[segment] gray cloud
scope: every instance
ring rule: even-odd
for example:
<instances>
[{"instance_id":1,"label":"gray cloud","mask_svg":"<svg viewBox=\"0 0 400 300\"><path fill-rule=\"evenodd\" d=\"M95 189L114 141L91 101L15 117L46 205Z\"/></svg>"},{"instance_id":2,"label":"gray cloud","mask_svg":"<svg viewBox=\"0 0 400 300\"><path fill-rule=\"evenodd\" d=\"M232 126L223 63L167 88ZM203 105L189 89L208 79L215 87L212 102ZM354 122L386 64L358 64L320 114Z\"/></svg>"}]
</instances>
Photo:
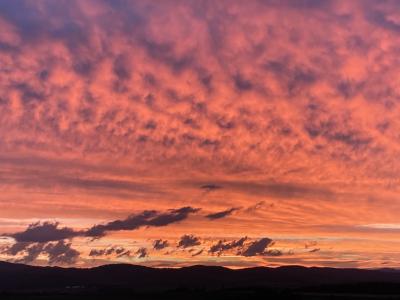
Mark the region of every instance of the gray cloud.
<instances>
[{"instance_id":1,"label":"gray cloud","mask_svg":"<svg viewBox=\"0 0 400 300\"><path fill-rule=\"evenodd\" d=\"M73 230L73 229L66 227L59 227L59 222L42 222L44 223L36 222L38 223L31 224L26 230L12 234L7 235L14 238L18 242L36 242L43 243L51 241L57 241L72 238L77 236L82 235L82 232Z\"/></svg>"},{"instance_id":2,"label":"gray cloud","mask_svg":"<svg viewBox=\"0 0 400 300\"><path fill-rule=\"evenodd\" d=\"M252 89L253 87L253 83L249 80L245 78L240 74L237 74L233 76L233 78L234 84L237 90L242 91L248 91Z\"/></svg>"},{"instance_id":3,"label":"gray cloud","mask_svg":"<svg viewBox=\"0 0 400 300\"><path fill-rule=\"evenodd\" d=\"M266 204L266 202L264 201L260 201L255 204L250 206L245 209L245 212L250 213L256 212L263 208ZM270 207L273 207L273 204L270 204Z\"/></svg>"},{"instance_id":4,"label":"gray cloud","mask_svg":"<svg viewBox=\"0 0 400 300\"><path fill-rule=\"evenodd\" d=\"M193 66L193 60L192 53L185 53L181 55L176 55L174 52L175 48L173 43L161 43L156 41L152 41L147 37L140 40L139 41L144 48L148 53L151 58L156 60L170 67L173 72L179 72L189 67Z\"/></svg>"},{"instance_id":5,"label":"gray cloud","mask_svg":"<svg viewBox=\"0 0 400 300\"><path fill-rule=\"evenodd\" d=\"M16 242L11 246L4 249L2 253L3 253L15 256L16 255L20 252L24 250L30 246L32 244L28 242Z\"/></svg>"},{"instance_id":6,"label":"gray cloud","mask_svg":"<svg viewBox=\"0 0 400 300\"><path fill-rule=\"evenodd\" d=\"M359 129L355 129L351 124L351 118L345 114L333 115L330 113L325 105L317 103L310 103L306 108L306 115L307 117L304 124L304 129L311 139L323 138L330 143L339 143L349 147L354 150L361 150L373 142L373 140L369 133ZM344 97L352 97L355 92L359 87L358 85L347 81L343 81L339 83L337 88L340 94Z\"/></svg>"},{"instance_id":7,"label":"gray cloud","mask_svg":"<svg viewBox=\"0 0 400 300\"><path fill-rule=\"evenodd\" d=\"M48 242L41 243L21 242L17 242L10 247L7 248L1 253L14 256L23 255L23 257L15 261L28 264L33 262L42 254L48 256L48 263L52 265L68 264L72 264L76 262L79 257L80 253L71 247L71 243L66 243L63 239L55 243Z\"/></svg>"},{"instance_id":8,"label":"gray cloud","mask_svg":"<svg viewBox=\"0 0 400 300\"><path fill-rule=\"evenodd\" d=\"M26 263L30 263L36 260L38 256L42 253L44 246L44 244L40 243L34 243L36 244L31 244L27 245L24 249L20 250L19 253L26 253L24 257L20 259L17 260L17 262Z\"/></svg>"},{"instance_id":9,"label":"gray cloud","mask_svg":"<svg viewBox=\"0 0 400 300\"><path fill-rule=\"evenodd\" d=\"M211 246L209 250L210 253L218 253L218 255L222 254L222 252L236 248L241 247L243 247L244 243L247 239L247 237L244 237L238 240L235 240L231 242L225 242L221 240L216 244Z\"/></svg>"},{"instance_id":10,"label":"gray cloud","mask_svg":"<svg viewBox=\"0 0 400 300\"><path fill-rule=\"evenodd\" d=\"M273 242L271 239L267 238L263 238L261 239L251 243L245 250L240 253L242 255L248 257L260 255L264 255L265 253L266 248L272 244Z\"/></svg>"},{"instance_id":11,"label":"gray cloud","mask_svg":"<svg viewBox=\"0 0 400 300\"><path fill-rule=\"evenodd\" d=\"M366 19L372 23L388 30L396 32L400 32L400 25L395 21L390 18L390 13L386 13L382 11L375 9L376 10L368 11L366 18Z\"/></svg>"},{"instance_id":12,"label":"gray cloud","mask_svg":"<svg viewBox=\"0 0 400 300\"><path fill-rule=\"evenodd\" d=\"M165 248L169 246L169 244L167 240L158 239L153 242L153 249L158 250L164 249Z\"/></svg>"},{"instance_id":13,"label":"gray cloud","mask_svg":"<svg viewBox=\"0 0 400 300\"><path fill-rule=\"evenodd\" d=\"M148 257L148 250L146 248L142 247L140 248L136 251L136 253L138 258L143 258Z\"/></svg>"},{"instance_id":14,"label":"gray cloud","mask_svg":"<svg viewBox=\"0 0 400 300\"><path fill-rule=\"evenodd\" d=\"M222 186L215 184L205 184L199 187L202 189L204 189L210 191L220 189L222 188Z\"/></svg>"},{"instance_id":15,"label":"gray cloud","mask_svg":"<svg viewBox=\"0 0 400 300\"><path fill-rule=\"evenodd\" d=\"M148 210L136 215L131 216L123 220L119 220L113 221L103 225L96 225L86 231L85 235L89 237L99 237L104 236L107 232L111 231L130 230L134 230L144 226L152 226L157 227L166 226L173 223L179 222L187 218L191 214L196 212L201 209L189 207L183 207L178 209L171 209L166 212L162 213L154 210Z\"/></svg>"},{"instance_id":16,"label":"gray cloud","mask_svg":"<svg viewBox=\"0 0 400 300\"><path fill-rule=\"evenodd\" d=\"M320 248L315 248L313 249L312 249L308 252L313 253L321 251L320 250Z\"/></svg>"},{"instance_id":17,"label":"gray cloud","mask_svg":"<svg viewBox=\"0 0 400 300\"><path fill-rule=\"evenodd\" d=\"M1 250L2 255L3 254L15 256L20 254L24 256L23 257L16 260L16 262L18 262L28 264L32 262L39 256L43 249L44 245L45 244L39 243L17 242L12 245L13 246L8 246L2 249Z\"/></svg>"},{"instance_id":18,"label":"gray cloud","mask_svg":"<svg viewBox=\"0 0 400 300\"><path fill-rule=\"evenodd\" d=\"M109 248L99 249L91 249L89 256L93 257L104 256L108 256L112 255L118 257L125 256L129 256L130 252L131 251L127 250L123 247L107 247Z\"/></svg>"},{"instance_id":19,"label":"gray cloud","mask_svg":"<svg viewBox=\"0 0 400 300\"><path fill-rule=\"evenodd\" d=\"M23 231L11 234L2 235L14 238L18 245L23 245L20 243L44 243L53 241L57 241L79 237L87 237L98 238L104 236L107 232L125 230L134 230L144 226L149 226L160 227L185 220L191 214L201 210L197 208L187 207L183 207L178 209L171 209L165 212L161 212L154 210L147 210L122 220L117 220L104 224L95 225L86 230L77 231L71 228L65 227L60 227L58 222L39 222L29 225L28 228Z\"/></svg>"},{"instance_id":20,"label":"gray cloud","mask_svg":"<svg viewBox=\"0 0 400 300\"><path fill-rule=\"evenodd\" d=\"M204 249L202 249L192 254L192 258L193 257L200 255L204 252Z\"/></svg>"},{"instance_id":21,"label":"gray cloud","mask_svg":"<svg viewBox=\"0 0 400 300\"><path fill-rule=\"evenodd\" d=\"M182 248L186 248L194 246L200 245L200 240L199 238L194 236L195 235L183 235L178 243L178 247Z\"/></svg>"},{"instance_id":22,"label":"gray cloud","mask_svg":"<svg viewBox=\"0 0 400 300\"><path fill-rule=\"evenodd\" d=\"M223 218L230 215L235 211L239 210L241 208L232 208L219 212L206 215L206 218L213 220Z\"/></svg>"},{"instance_id":23,"label":"gray cloud","mask_svg":"<svg viewBox=\"0 0 400 300\"><path fill-rule=\"evenodd\" d=\"M280 250L276 249L272 249L265 251L263 254L263 255L268 256L274 256L274 257L278 256L282 256L283 254L284 253Z\"/></svg>"},{"instance_id":24,"label":"gray cloud","mask_svg":"<svg viewBox=\"0 0 400 300\"><path fill-rule=\"evenodd\" d=\"M43 253L49 254L48 255L48 260L49 264L53 265L54 264L68 264L66 265L74 264L77 260L79 258L80 252L79 252L71 247L71 243L67 243L64 241L59 241L56 243L48 243L43 249Z\"/></svg>"},{"instance_id":25,"label":"gray cloud","mask_svg":"<svg viewBox=\"0 0 400 300\"><path fill-rule=\"evenodd\" d=\"M335 192L328 187L308 184L301 184L290 182L266 181L260 181L224 180L220 180L210 184L202 185L199 187L208 191L212 191L223 188L232 192L236 192L245 194L249 193L250 194L273 197L276 198L284 198L305 199L317 197L322 200L334 200L337 195ZM257 206L258 209L265 204L265 201L260 201ZM183 183L192 185L197 182L190 182L186 181Z\"/></svg>"}]
</instances>

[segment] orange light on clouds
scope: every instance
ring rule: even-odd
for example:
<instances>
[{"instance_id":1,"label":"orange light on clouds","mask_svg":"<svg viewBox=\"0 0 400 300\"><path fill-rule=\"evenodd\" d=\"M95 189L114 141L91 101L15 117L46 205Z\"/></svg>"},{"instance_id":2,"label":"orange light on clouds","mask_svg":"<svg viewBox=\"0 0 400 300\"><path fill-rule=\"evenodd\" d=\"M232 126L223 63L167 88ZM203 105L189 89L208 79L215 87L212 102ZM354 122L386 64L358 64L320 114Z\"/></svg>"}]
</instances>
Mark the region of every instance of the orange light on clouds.
<instances>
[{"instance_id":1,"label":"orange light on clouds","mask_svg":"<svg viewBox=\"0 0 400 300\"><path fill-rule=\"evenodd\" d=\"M8 237L0 238L2 259L38 264L49 264L47 253L41 252L31 261L25 260L35 240L27 243L16 253L12 246L21 242L11 236L48 221L60 223L57 230L64 227L81 233L61 240L80 253L58 264L88 266L120 261L156 266L178 266L194 264L212 264L233 267L294 264L343 267L349 266L366 267L398 266L397 241L400 236L398 217L400 128L398 44L400 40L399 10L394 2L366 1L149 1L3 1L0 5L0 230ZM125 224L130 216L138 216L146 211L172 218L173 210L188 206L202 209L188 216L165 223L147 219L137 227ZM89 237L82 233L96 225L114 224L103 236ZM273 240L262 251L246 256L246 249L264 238ZM184 235L193 235L199 241L185 248L178 245ZM153 242L158 239L168 240L168 248L154 249ZM226 249L217 254L209 249L220 241ZM90 256L91 249L109 251L109 255ZM231 243L245 237L245 242L236 248ZM118 257L117 246L130 253ZM47 243L58 242L53 236Z\"/></svg>"}]
</instances>

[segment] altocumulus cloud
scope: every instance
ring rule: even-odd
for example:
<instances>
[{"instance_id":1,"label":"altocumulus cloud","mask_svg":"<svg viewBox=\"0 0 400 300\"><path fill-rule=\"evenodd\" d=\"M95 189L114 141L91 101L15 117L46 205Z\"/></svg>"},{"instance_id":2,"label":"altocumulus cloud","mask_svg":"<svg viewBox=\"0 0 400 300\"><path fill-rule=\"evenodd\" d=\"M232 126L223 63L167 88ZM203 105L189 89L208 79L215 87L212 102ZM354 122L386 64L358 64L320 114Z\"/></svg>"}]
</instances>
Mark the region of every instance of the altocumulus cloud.
<instances>
[{"instance_id":1,"label":"altocumulus cloud","mask_svg":"<svg viewBox=\"0 0 400 300\"><path fill-rule=\"evenodd\" d=\"M217 197L230 196L230 207L243 206L242 212L250 214L255 228L268 227L273 236L277 227L301 237L305 229L319 234L321 229L339 233L346 229L329 210L340 211L344 219L354 219L353 210L361 210L354 223L365 224L373 217L378 222L396 223L399 205L395 199L398 193L399 167L400 91L397 76L399 72L398 49L400 34L397 1L316 1L312 0L278 1L105 1L17 1L0 1L0 61L4 72L0 72L0 149L1 157L0 184L5 193L0 204L4 216L17 219L23 209L28 219L36 215L65 217L67 210L75 209L83 219L96 216L105 198L137 204L144 199L157 198L155 209L172 199L188 199L189 191L168 187L167 183L190 177L206 208L215 210ZM10 253L26 247L27 260L35 257L43 243L63 241L79 237L100 237L116 231L172 224L186 217L185 211L147 211L81 231L51 223L32 224L28 229L11 235L17 243ZM267 239L253 245L247 240L243 247L245 256L260 253L276 255L280 252L269 252ZM229 230L237 236L254 233L252 226L232 218ZM295 199L301 221L298 228L293 228L293 206L284 203ZM349 234L357 236L360 230L368 230L371 237L386 229L350 228ZM97 198L87 203L65 200L72 194L75 199L86 198L86 194ZM229 216L229 210L208 215L208 219L215 220ZM196 232L217 229L218 221L203 228L199 222ZM253 203L268 200L277 204L277 209ZM18 202L7 195L9 188L18 192ZM313 224L316 212L322 216L323 224ZM230 242L223 241L214 249L225 249ZM171 241L181 236L186 231L175 234ZM53 190L61 191L58 195L48 195ZM331 259L337 262L338 252ZM366 252L362 247L354 251Z\"/></svg>"}]
</instances>

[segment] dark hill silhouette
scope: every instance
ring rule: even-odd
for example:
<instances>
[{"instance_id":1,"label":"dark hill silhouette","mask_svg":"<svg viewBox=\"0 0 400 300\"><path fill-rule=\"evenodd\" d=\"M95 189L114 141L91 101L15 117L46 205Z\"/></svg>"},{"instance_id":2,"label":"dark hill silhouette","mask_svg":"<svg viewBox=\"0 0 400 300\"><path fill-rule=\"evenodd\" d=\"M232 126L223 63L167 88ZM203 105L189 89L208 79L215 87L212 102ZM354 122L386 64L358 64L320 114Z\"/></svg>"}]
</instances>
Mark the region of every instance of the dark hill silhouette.
<instances>
[{"instance_id":1,"label":"dark hill silhouette","mask_svg":"<svg viewBox=\"0 0 400 300\"><path fill-rule=\"evenodd\" d=\"M106 265L93 268L38 267L4 262L0 262L0 299L78 299L99 299L99 297L118 299L254 299L264 298L267 294L269 299L360 299L364 294L375 295L374 298L385 297L389 295L400 295L400 272L393 269L372 270L358 269L343 269L294 266L288 266L275 268L260 267L234 270L222 267L212 266L193 266L181 268L151 268L137 265L121 264ZM390 299L400 299L396 296Z\"/></svg>"},{"instance_id":2,"label":"dark hill silhouette","mask_svg":"<svg viewBox=\"0 0 400 300\"><path fill-rule=\"evenodd\" d=\"M350 284L374 282L400 283L400 272L389 270L344 269L291 266L280 267L276 268L260 267L234 270L222 267L206 266L195 266L179 268L152 268L141 266L125 264L115 264L86 269L80 268L40 267L9 263L0 261L0 291L60 289L71 287L122 287L137 290L168 290L180 288L198 288L213 289L235 287L277 287L288 288L328 285Z\"/></svg>"}]
</instances>

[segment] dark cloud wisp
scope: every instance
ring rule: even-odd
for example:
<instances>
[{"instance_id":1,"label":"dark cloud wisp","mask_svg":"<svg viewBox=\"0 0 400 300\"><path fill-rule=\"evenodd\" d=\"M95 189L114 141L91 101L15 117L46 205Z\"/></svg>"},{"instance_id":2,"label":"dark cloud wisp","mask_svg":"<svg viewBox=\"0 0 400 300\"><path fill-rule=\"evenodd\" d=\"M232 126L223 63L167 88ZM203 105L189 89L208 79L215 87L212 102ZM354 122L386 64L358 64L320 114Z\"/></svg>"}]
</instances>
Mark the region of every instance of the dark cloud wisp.
<instances>
[{"instance_id":1,"label":"dark cloud wisp","mask_svg":"<svg viewBox=\"0 0 400 300\"><path fill-rule=\"evenodd\" d=\"M213 213L206 215L206 219L207 218L211 220L214 220L223 218L230 215L234 212L240 209L241 208L235 208L235 207L226 210L214 213Z\"/></svg>"},{"instance_id":2,"label":"dark cloud wisp","mask_svg":"<svg viewBox=\"0 0 400 300\"><path fill-rule=\"evenodd\" d=\"M106 232L113 231L130 230L134 230L144 226L150 226L159 227L166 226L173 223L179 222L187 218L190 214L195 213L201 209L189 207L183 207L178 209L171 209L166 212L160 212L153 210L147 210L122 220L117 220L104 224L96 225L92 227L85 232L85 235L89 237L100 237L105 236Z\"/></svg>"},{"instance_id":3,"label":"dark cloud wisp","mask_svg":"<svg viewBox=\"0 0 400 300\"><path fill-rule=\"evenodd\" d=\"M17 243L45 243L53 241L59 241L67 239L71 239L77 237L84 237L99 238L103 236L108 232L126 230L134 230L146 226L160 227L179 222L188 218L190 214L196 213L200 210L199 208L185 207L177 209L171 209L164 212L160 212L155 210L147 210L129 217L125 219L112 221L104 224L95 225L88 229L78 231L68 227L60 227L58 222L37 222L30 225L24 231L2 235L14 238Z\"/></svg>"},{"instance_id":4,"label":"dark cloud wisp","mask_svg":"<svg viewBox=\"0 0 400 300\"><path fill-rule=\"evenodd\" d=\"M116 257L127 256L129 256L130 252L131 251L127 250L123 247L107 247L109 248L99 249L91 249L89 256L93 257L104 256L108 256L112 255Z\"/></svg>"}]
</instances>

